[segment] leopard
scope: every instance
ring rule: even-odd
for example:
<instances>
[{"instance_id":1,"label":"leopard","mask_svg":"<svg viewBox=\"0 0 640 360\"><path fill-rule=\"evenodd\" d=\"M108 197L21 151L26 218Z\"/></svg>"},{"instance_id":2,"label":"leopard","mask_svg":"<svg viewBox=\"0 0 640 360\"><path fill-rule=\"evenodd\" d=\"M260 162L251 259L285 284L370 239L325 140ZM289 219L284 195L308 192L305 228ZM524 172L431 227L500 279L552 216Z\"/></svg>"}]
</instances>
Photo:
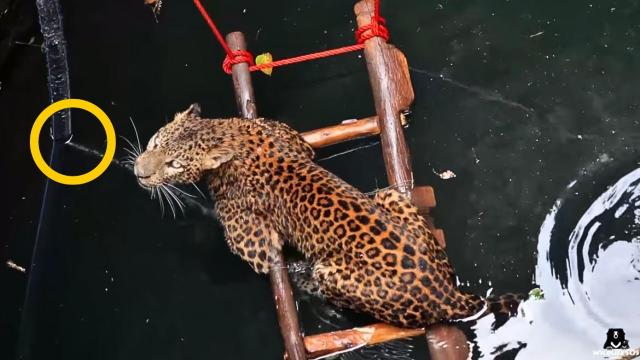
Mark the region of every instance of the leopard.
<instances>
[{"instance_id":1,"label":"leopard","mask_svg":"<svg viewBox=\"0 0 640 360\"><path fill-rule=\"evenodd\" d=\"M380 321L406 328L421 328L437 323L464 319L500 305L478 295L462 291L456 284L454 271L446 253L408 196L393 188L384 189L370 197L314 162L314 150L297 132L284 123L263 118L252 119L234 118L202 118L199 104L193 104L156 132L150 139L144 152L135 159L134 173L140 186L149 190L169 184L176 185L204 181L212 198L215 212L223 228L228 247L257 273L269 273L277 252L288 245L302 253L311 268L310 276L318 286L319 293L332 304L371 315Z\"/></svg>"}]
</instances>

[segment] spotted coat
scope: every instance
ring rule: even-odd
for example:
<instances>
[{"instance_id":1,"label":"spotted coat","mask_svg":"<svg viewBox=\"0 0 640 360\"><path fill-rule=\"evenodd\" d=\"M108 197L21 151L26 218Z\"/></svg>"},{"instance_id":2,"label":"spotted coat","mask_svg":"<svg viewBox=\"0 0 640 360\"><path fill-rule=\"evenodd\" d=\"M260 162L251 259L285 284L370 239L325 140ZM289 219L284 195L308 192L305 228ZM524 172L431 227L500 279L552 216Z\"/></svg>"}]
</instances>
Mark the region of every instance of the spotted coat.
<instances>
[{"instance_id":1,"label":"spotted coat","mask_svg":"<svg viewBox=\"0 0 640 360\"><path fill-rule=\"evenodd\" d=\"M258 273L268 273L273 253L287 243L304 254L312 266L312 276L319 284L321 293L334 304L371 314L379 320L407 327L421 327L441 321L463 318L478 313L486 302L476 295L462 292L454 283L454 273L444 250L438 243L415 207L401 194L394 190L381 191L371 198L312 161L314 151L296 132L284 124L264 119L202 119L198 107L194 105L160 130L150 141L146 151L136 160L136 173L142 186L152 187L167 183L188 183L205 177L231 251L241 257Z\"/></svg>"}]
</instances>

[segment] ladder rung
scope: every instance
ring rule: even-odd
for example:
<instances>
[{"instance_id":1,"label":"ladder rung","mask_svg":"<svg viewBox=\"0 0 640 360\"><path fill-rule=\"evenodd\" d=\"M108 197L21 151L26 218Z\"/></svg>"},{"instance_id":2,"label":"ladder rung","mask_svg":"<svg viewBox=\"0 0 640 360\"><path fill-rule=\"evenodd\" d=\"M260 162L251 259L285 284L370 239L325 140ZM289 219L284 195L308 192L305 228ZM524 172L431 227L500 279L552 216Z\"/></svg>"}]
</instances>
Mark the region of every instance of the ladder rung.
<instances>
[{"instance_id":1,"label":"ladder rung","mask_svg":"<svg viewBox=\"0 0 640 360\"><path fill-rule=\"evenodd\" d=\"M368 326L313 335L304 337L304 342L308 358L311 359L338 353L357 347L373 345L395 340L412 337L424 334L424 329L405 329L382 323L379 323Z\"/></svg>"},{"instance_id":2,"label":"ladder rung","mask_svg":"<svg viewBox=\"0 0 640 360\"><path fill-rule=\"evenodd\" d=\"M300 134L305 140L315 148L321 148L347 141L356 139L380 134L380 129L378 125L378 116L370 116L365 118L347 120L343 121L339 124L305 132ZM403 127L407 125L407 121L405 116L401 113L401 119Z\"/></svg>"}]
</instances>

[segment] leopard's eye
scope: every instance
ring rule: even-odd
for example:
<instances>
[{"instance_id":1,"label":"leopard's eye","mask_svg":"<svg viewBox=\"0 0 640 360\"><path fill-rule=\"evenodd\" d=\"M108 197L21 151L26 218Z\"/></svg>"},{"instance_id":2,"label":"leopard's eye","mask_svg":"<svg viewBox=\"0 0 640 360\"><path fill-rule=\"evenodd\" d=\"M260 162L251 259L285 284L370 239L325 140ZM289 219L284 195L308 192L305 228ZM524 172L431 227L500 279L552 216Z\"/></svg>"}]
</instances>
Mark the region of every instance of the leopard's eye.
<instances>
[{"instance_id":1,"label":"leopard's eye","mask_svg":"<svg viewBox=\"0 0 640 360\"><path fill-rule=\"evenodd\" d=\"M171 160L166 163L166 165L172 168L179 168L183 167L182 163L176 160Z\"/></svg>"}]
</instances>

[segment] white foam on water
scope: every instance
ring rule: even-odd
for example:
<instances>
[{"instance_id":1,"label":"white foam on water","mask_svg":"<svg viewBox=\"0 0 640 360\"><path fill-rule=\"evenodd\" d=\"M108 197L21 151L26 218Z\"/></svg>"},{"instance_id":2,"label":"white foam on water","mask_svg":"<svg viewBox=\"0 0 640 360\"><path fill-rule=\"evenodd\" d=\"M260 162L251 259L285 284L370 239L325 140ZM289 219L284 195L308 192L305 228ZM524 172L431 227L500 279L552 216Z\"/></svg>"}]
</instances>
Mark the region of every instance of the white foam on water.
<instances>
[{"instance_id":1,"label":"white foam on water","mask_svg":"<svg viewBox=\"0 0 640 360\"><path fill-rule=\"evenodd\" d=\"M536 281L545 293L545 300L528 299L520 307L519 314L494 332L491 328L493 316L482 318L474 327L481 358L490 359L505 351L518 348L523 343L527 344L518 354L517 359L599 359L593 352L602 349L608 328L624 328L631 348L640 348L640 239L630 237L600 236L615 241L605 248L601 244L596 249L597 253L589 255L589 250L594 251L591 243L595 235L605 227L598 218L605 213L613 212L608 221L617 221L628 210L640 206L632 200L640 196L640 169L636 169L623 177L596 199L582 216L569 236L567 265L568 279L566 288L562 286L551 267L549 250L556 223L556 216L563 204L563 199L557 200L542 224L538 239L538 257L536 269ZM581 282L579 260L584 264ZM640 222L637 216L634 223L640 228ZM568 187L575 185L575 180ZM503 347L499 352L495 349Z\"/></svg>"}]
</instances>

